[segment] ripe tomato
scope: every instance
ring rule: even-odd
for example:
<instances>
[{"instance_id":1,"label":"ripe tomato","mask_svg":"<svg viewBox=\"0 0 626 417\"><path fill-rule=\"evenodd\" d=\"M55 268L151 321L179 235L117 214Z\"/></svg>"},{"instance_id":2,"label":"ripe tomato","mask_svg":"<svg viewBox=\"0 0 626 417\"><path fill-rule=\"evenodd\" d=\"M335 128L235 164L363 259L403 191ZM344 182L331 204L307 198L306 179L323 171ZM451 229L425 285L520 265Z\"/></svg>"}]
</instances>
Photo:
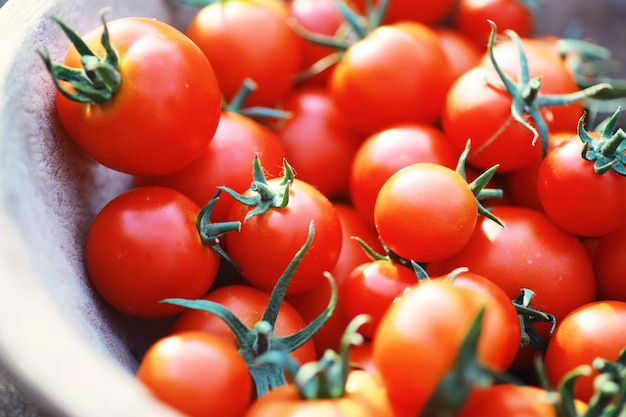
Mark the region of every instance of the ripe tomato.
<instances>
[{"instance_id":1,"label":"ripe tomato","mask_svg":"<svg viewBox=\"0 0 626 417\"><path fill-rule=\"evenodd\" d=\"M146 18L122 18L107 23L111 44L119 55L119 72L122 81L111 100L102 104L74 102L58 92L56 98L56 107L59 118L68 135L95 160L110 168L131 174L152 175L168 174L180 169L197 157L212 139L219 119L221 99L220 90L212 66L197 46L179 31L166 23ZM102 27L85 34L83 40L96 55L103 56L105 51L101 43ZM71 46L65 57L65 65L72 68L82 68L81 55Z\"/></svg>"},{"instance_id":2,"label":"ripe tomato","mask_svg":"<svg viewBox=\"0 0 626 417\"><path fill-rule=\"evenodd\" d=\"M475 390L457 417L463 417L554 417L558 416L553 396L546 389L531 385L495 384L485 389ZM575 404L577 410L582 413L587 408L585 403L578 400Z\"/></svg>"},{"instance_id":3,"label":"ripe tomato","mask_svg":"<svg viewBox=\"0 0 626 417\"><path fill-rule=\"evenodd\" d=\"M477 361L499 371L508 365L502 359L510 354L501 352L501 346L519 342L519 333L516 340L511 339L511 333L502 330L512 321L518 321L517 315L510 316L503 306L485 294L465 288L455 286L445 280L431 280L417 284L394 303L386 312L373 339L373 357L375 365L388 391L390 399L397 408L407 415L419 415L428 400L435 391L441 380L452 370L462 342L480 310L484 308L481 332L478 341Z\"/></svg>"},{"instance_id":4,"label":"ripe tomato","mask_svg":"<svg viewBox=\"0 0 626 417\"><path fill-rule=\"evenodd\" d=\"M352 370L348 375L345 394L338 398L302 399L295 385L289 384L276 388L253 403L248 410L244 417L313 417L322 416L345 417L357 416L370 417L386 416L393 417L393 411L386 396L384 387L377 379L366 371L358 370Z\"/></svg>"},{"instance_id":5,"label":"ripe tomato","mask_svg":"<svg viewBox=\"0 0 626 417\"><path fill-rule=\"evenodd\" d=\"M442 47L442 48L448 59L448 64L451 70L453 81L465 72L478 64L483 55L484 50L472 39L464 33L446 26L438 26L434 28Z\"/></svg>"},{"instance_id":6,"label":"ripe tomato","mask_svg":"<svg viewBox=\"0 0 626 417\"><path fill-rule=\"evenodd\" d=\"M534 17L531 11L521 1L515 0L459 0L452 19L452 24L455 29L464 33L480 45L486 45L488 39L490 34L490 27L486 20L491 20L497 23L499 28L499 33L503 33L504 30L513 30L523 37L531 36L534 25Z\"/></svg>"},{"instance_id":7,"label":"ripe tomato","mask_svg":"<svg viewBox=\"0 0 626 417\"><path fill-rule=\"evenodd\" d=\"M350 195L352 204L366 222L373 227L374 223L374 210L376 198L380 189L386 180L398 170L414 163L428 162L435 163L452 168L456 166L460 153L453 150L446 138L440 130L430 125L418 123L396 125L370 135L361 144L353 157L350 173Z\"/></svg>"},{"instance_id":8,"label":"ripe tomato","mask_svg":"<svg viewBox=\"0 0 626 417\"><path fill-rule=\"evenodd\" d=\"M593 261L598 289L598 297L601 299L609 299L622 301L626 302L626 282L623 278L626 274L626 227L623 227L618 230L596 239L587 239L586 243L590 249L593 256Z\"/></svg>"},{"instance_id":9,"label":"ripe tomato","mask_svg":"<svg viewBox=\"0 0 626 417\"><path fill-rule=\"evenodd\" d=\"M249 212L253 209L243 204L235 203L229 212L228 221L242 221L241 231L225 237L227 253L241 269L242 277L254 286L269 292L307 238L310 222L314 224L315 234L312 246L308 250L294 275L288 290L288 295L312 289L324 280L323 273L331 269L337 261L341 247L342 237L341 224L332 204L321 192L311 185L298 179L294 179L288 191L289 195L287 206L280 208L272 208L261 214L253 215L246 219ZM269 187L281 185L282 178L267 179ZM250 197L256 194L250 189L242 195Z\"/></svg>"},{"instance_id":10,"label":"ripe tomato","mask_svg":"<svg viewBox=\"0 0 626 417\"><path fill-rule=\"evenodd\" d=\"M453 255L462 249L471 237L478 217L478 203L466 180L455 170L441 165L429 163L416 163L401 169L394 174L383 184L376 199L374 215L376 229L381 239L391 251L403 258L422 263L442 260Z\"/></svg>"},{"instance_id":11,"label":"ripe tomato","mask_svg":"<svg viewBox=\"0 0 626 417\"><path fill-rule=\"evenodd\" d=\"M253 386L245 361L233 347L218 337L201 332L186 332L161 338L149 348L142 360L137 371L137 378L159 399L171 406L191 417L198 417L210 415L217 415L227 417L239 417L243 415L252 398Z\"/></svg>"},{"instance_id":12,"label":"ripe tomato","mask_svg":"<svg viewBox=\"0 0 626 417\"><path fill-rule=\"evenodd\" d=\"M295 77L300 68L301 58L301 40L288 24L289 9L286 3L280 0L229 0L208 5L199 11L186 29L187 36L198 45L212 64L224 97L228 103L238 91L246 78L252 79L258 87L245 104L252 106L273 106L291 91Z\"/></svg>"},{"instance_id":13,"label":"ripe tomato","mask_svg":"<svg viewBox=\"0 0 626 417\"><path fill-rule=\"evenodd\" d=\"M433 123L439 119L447 90L451 82L451 77L444 52L434 31L428 26L415 22L403 22L392 25L383 25L370 32L367 36L351 45L337 65L329 81L329 91L336 103L339 112L351 127L363 134L371 134L375 131L397 123L412 122Z\"/></svg>"},{"instance_id":14,"label":"ripe tomato","mask_svg":"<svg viewBox=\"0 0 626 417\"><path fill-rule=\"evenodd\" d=\"M581 242L573 235L557 227L544 213L522 207L504 206L496 206L491 211L507 226L503 228L495 222L485 217L479 218L474 233L465 247L455 255L445 260L428 264L425 268L430 275L441 275L459 267L467 267L471 271L489 279L505 290L510 299L516 298L523 287L534 291L535 308L554 315L558 322L568 313L579 306L594 300L596 295L596 287L592 264Z\"/></svg>"},{"instance_id":15,"label":"ripe tomato","mask_svg":"<svg viewBox=\"0 0 626 417\"><path fill-rule=\"evenodd\" d=\"M215 135L211 143L194 161L179 171L165 176L136 178L135 183L139 185L157 185L166 186L180 191L202 207L213 197L219 186L227 186L239 192L245 191L250 186L250 171L249 162L257 154L262 156L268 176L279 176L282 169L282 161L285 156L285 150L282 143L273 131L249 118L236 112L224 111L221 116ZM215 204L212 216L213 221L224 221L235 200L223 195Z\"/></svg>"},{"instance_id":16,"label":"ripe tomato","mask_svg":"<svg viewBox=\"0 0 626 417\"><path fill-rule=\"evenodd\" d=\"M349 321L360 314L367 314L372 319L359 328L359 333L368 338L372 338L381 318L392 303L407 289L413 286L417 281L417 276L411 268L395 263L390 260L373 260L356 267L344 281L339 289L340 293L339 305Z\"/></svg>"},{"instance_id":17,"label":"ripe tomato","mask_svg":"<svg viewBox=\"0 0 626 417\"><path fill-rule=\"evenodd\" d=\"M233 313L250 329L261 320L271 295L264 291L245 285L227 285L208 292L203 299L221 304ZM186 309L175 321L171 331L173 334L196 330L212 334L227 342L239 349L239 344L234 333L220 318L213 314L201 310ZM297 332L305 327L307 323L298 312L289 302L283 301L280 307L276 322L274 327L273 336L278 337L288 336ZM298 361L306 362L316 359L316 350L312 341L308 341L292 353Z\"/></svg>"},{"instance_id":18,"label":"ripe tomato","mask_svg":"<svg viewBox=\"0 0 626 417\"><path fill-rule=\"evenodd\" d=\"M344 198L348 196L348 183L350 167L353 155L362 141L362 137L354 133L337 113L335 105L325 88L310 86L298 88L283 101L282 109L291 113L291 117L282 122L276 130L277 135L285 148L286 158L296 169L298 178L314 186L329 198Z\"/></svg>"},{"instance_id":19,"label":"ripe tomato","mask_svg":"<svg viewBox=\"0 0 626 417\"><path fill-rule=\"evenodd\" d=\"M591 365L594 359L598 357L611 361L617 360L620 353L626 346L626 334L623 330L626 326L626 302L611 300L588 303L573 311L560 322L549 342L544 361L546 373L551 384L557 386L565 374L580 365ZM589 375L584 375L579 378L575 386L576 397L586 402L590 400L594 392L593 379L599 374L595 370Z\"/></svg>"},{"instance_id":20,"label":"ripe tomato","mask_svg":"<svg viewBox=\"0 0 626 417\"><path fill-rule=\"evenodd\" d=\"M201 208L180 192L168 188L155 186L135 188L113 199L99 212L89 230L85 246L85 261L89 276L98 293L115 308L127 314L143 317L161 317L170 316L180 312L182 308L158 302L167 297L196 298L205 294L214 282L220 262L219 255L203 243L196 222Z\"/></svg>"},{"instance_id":21,"label":"ripe tomato","mask_svg":"<svg viewBox=\"0 0 626 417\"><path fill-rule=\"evenodd\" d=\"M388 2L387 8L384 21L387 23L410 20L432 25L442 23L444 19L448 16L455 6L455 0L449 0L433 1L425 0L393 0ZM367 0L354 0L355 4L365 10L367 4ZM374 0L373 4L379 7L381 2L380 0Z\"/></svg>"},{"instance_id":22,"label":"ripe tomato","mask_svg":"<svg viewBox=\"0 0 626 417\"><path fill-rule=\"evenodd\" d=\"M573 234L584 236L600 236L617 230L626 225L626 177L610 169L604 175L594 172L594 163L581 158L584 143L580 140L572 140L549 152L540 165L537 176L537 189L542 208L555 224ZM596 139L601 135L597 131L589 134Z\"/></svg>"}]
</instances>

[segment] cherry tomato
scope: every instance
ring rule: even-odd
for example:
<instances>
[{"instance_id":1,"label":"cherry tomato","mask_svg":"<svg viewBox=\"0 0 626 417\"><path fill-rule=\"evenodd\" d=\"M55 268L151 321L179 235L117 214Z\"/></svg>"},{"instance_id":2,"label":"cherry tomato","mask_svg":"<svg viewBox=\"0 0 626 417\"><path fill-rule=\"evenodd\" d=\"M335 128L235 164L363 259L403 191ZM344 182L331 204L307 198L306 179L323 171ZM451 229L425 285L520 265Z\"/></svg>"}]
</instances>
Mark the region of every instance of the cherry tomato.
<instances>
[{"instance_id":1,"label":"cherry tomato","mask_svg":"<svg viewBox=\"0 0 626 417\"><path fill-rule=\"evenodd\" d=\"M419 163L410 165L396 172L383 184L376 199L374 215L376 229L382 241L388 246L390 250L401 257L419 262L430 262L446 259L461 250L471 238L478 216L478 207L476 199L467 182L459 173L452 169L438 164L428 163Z\"/></svg>"},{"instance_id":2,"label":"cherry tomato","mask_svg":"<svg viewBox=\"0 0 626 417\"><path fill-rule=\"evenodd\" d=\"M391 25L383 25L370 32L367 36L351 45L337 65L329 81L329 91L336 103L339 112L351 127L360 133L368 135L376 131L398 123L409 122L433 123L439 119L445 98L445 94L451 82L451 77L444 52L434 31L428 26L415 22L404 22Z\"/></svg>"},{"instance_id":3,"label":"cherry tomato","mask_svg":"<svg viewBox=\"0 0 626 417\"><path fill-rule=\"evenodd\" d=\"M244 417L264 417L268 416L281 417L314 417L321 416L348 417L357 415L365 417L384 416L394 417L393 411L386 396L383 385L373 376L365 371L354 370L349 373L346 385L346 392L342 397L336 398L302 399L296 387L290 384L276 388L253 403Z\"/></svg>"},{"instance_id":4,"label":"cherry tomato","mask_svg":"<svg viewBox=\"0 0 626 417\"><path fill-rule=\"evenodd\" d=\"M289 10L287 4L280 0L229 0L208 5L199 11L186 29L187 36L198 45L212 64L224 97L228 103L238 91L246 78L252 79L258 87L245 103L249 106L273 106L290 92L293 87L294 79L300 68L302 51L301 40L288 24Z\"/></svg>"},{"instance_id":5,"label":"cherry tomato","mask_svg":"<svg viewBox=\"0 0 626 417\"><path fill-rule=\"evenodd\" d=\"M549 342L544 361L546 373L551 384L557 386L565 374L580 365L591 365L594 359L598 357L610 361L616 361L620 353L626 346L626 334L623 330L626 326L626 302L611 300L592 302L584 305L573 311L561 321ZM575 387L576 397L586 402L590 400L594 392L593 379L599 374L594 370L591 374L581 376L577 381Z\"/></svg>"},{"instance_id":6,"label":"cherry tomato","mask_svg":"<svg viewBox=\"0 0 626 417\"><path fill-rule=\"evenodd\" d=\"M252 398L253 386L246 363L234 347L218 337L201 332L186 332L161 338L149 348L142 360L137 371L137 378L159 399L171 406L191 417L214 415L229 417L239 417L244 414Z\"/></svg>"},{"instance_id":7,"label":"cherry tomato","mask_svg":"<svg viewBox=\"0 0 626 417\"><path fill-rule=\"evenodd\" d=\"M438 26L434 28L444 52L447 56L453 79L457 78L463 73L475 66L479 63L483 55L484 51L474 40L462 32L446 26Z\"/></svg>"},{"instance_id":8,"label":"cherry tomato","mask_svg":"<svg viewBox=\"0 0 626 417\"><path fill-rule=\"evenodd\" d=\"M384 21L387 23L410 20L432 25L442 23L447 16L451 13L455 5L455 0L449 0L433 1L425 0L393 0L388 2L387 8ZM364 9L368 0L354 0L357 5ZM373 1L375 6L380 6L380 0Z\"/></svg>"},{"instance_id":9,"label":"cherry tomato","mask_svg":"<svg viewBox=\"0 0 626 417\"><path fill-rule=\"evenodd\" d=\"M154 186L135 188L113 199L99 212L89 230L85 246L85 262L90 279L100 295L114 307L128 314L143 317L163 317L173 315L182 311L181 307L159 303L162 299L170 297L195 298L203 296L209 289L215 280L220 262L219 255L203 243L196 222L201 208L184 195L172 189Z\"/></svg>"},{"instance_id":10,"label":"cherry tomato","mask_svg":"<svg viewBox=\"0 0 626 417\"><path fill-rule=\"evenodd\" d=\"M291 117L282 122L275 131L286 150L286 158L296 169L298 178L314 186L329 198L344 198L348 196L348 183L350 167L354 153L362 141L362 137L354 133L337 113L336 107L326 89L312 86L298 88L284 100L282 108L291 113Z\"/></svg>"},{"instance_id":11,"label":"cherry tomato","mask_svg":"<svg viewBox=\"0 0 626 417\"><path fill-rule=\"evenodd\" d=\"M612 299L626 302L626 283L623 278L626 272L626 227L623 227L618 230L596 239L586 239L586 244L591 250L598 288L598 297L601 299Z\"/></svg>"},{"instance_id":12,"label":"cherry tomato","mask_svg":"<svg viewBox=\"0 0 626 417\"><path fill-rule=\"evenodd\" d=\"M428 162L440 164L452 168L456 166L460 153L453 150L446 138L440 130L427 124L416 123L414 124L401 124L382 130L367 137L357 150L353 158L350 173L350 195L352 204L366 222L373 227L374 223L374 210L376 198L380 189L386 180L398 170L414 163Z\"/></svg>"},{"instance_id":13,"label":"cherry tomato","mask_svg":"<svg viewBox=\"0 0 626 417\"><path fill-rule=\"evenodd\" d=\"M249 162L257 154L263 158L267 176L279 176L282 170L282 161L286 154L283 144L272 130L245 116L235 112L225 111L221 115L217 130L211 144L191 163L179 171L165 176L136 178L135 183L139 185L160 185L175 189L186 195L202 207L213 197L219 186L227 186L239 192L245 191L250 186L250 171ZM213 222L224 221L235 200L223 195L217 202L212 213Z\"/></svg>"},{"instance_id":14,"label":"cherry tomato","mask_svg":"<svg viewBox=\"0 0 626 417\"><path fill-rule=\"evenodd\" d=\"M284 208L273 208L261 214L253 215L246 220L250 207L237 203L232 206L228 216L229 221L242 221L241 231L225 237L227 253L241 269L242 277L254 286L269 292L307 238L310 223L314 222L315 234L312 246L308 250L294 275L288 290L288 295L309 290L324 281L323 273L330 270L335 264L340 253L342 238L341 224L332 204L320 191L311 185L296 178L289 188L289 202ZM266 181L271 185L281 184L282 178L274 178ZM249 189L243 195L251 197L255 193Z\"/></svg>"},{"instance_id":15,"label":"cherry tomato","mask_svg":"<svg viewBox=\"0 0 626 417\"><path fill-rule=\"evenodd\" d=\"M70 137L95 160L110 168L132 174L151 175L167 174L180 169L197 157L211 141L219 119L221 99L220 90L212 66L197 46L179 31L166 23L146 18L122 18L107 23L111 44L119 54L119 71L122 81L112 99L104 104L82 103L69 100L59 92L56 97L56 108L60 121ZM83 40L96 55L102 56L106 52L101 44L102 27L85 34ZM81 55L71 46L65 58L65 65L74 68L82 68Z\"/></svg>"},{"instance_id":16,"label":"cherry tomato","mask_svg":"<svg viewBox=\"0 0 626 417\"><path fill-rule=\"evenodd\" d=\"M261 320L268 303L270 295L266 292L246 285L227 285L208 292L203 298L210 301L216 302L224 306L239 318L248 328L252 328L255 324ZM234 347L239 348L239 344L234 333L220 318L213 314L201 310L189 309L181 313L174 323L171 332L175 334L190 331L200 331L214 335L227 342ZM284 301L281 305L275 325L273 335L277 337L287 336L295 333L304 328L307 324L299 313L289 302ZM316 350L312 341L308 341L292 353L295 359L302 362L308 362L316 359Z\"/></svg>"}]
</instances>

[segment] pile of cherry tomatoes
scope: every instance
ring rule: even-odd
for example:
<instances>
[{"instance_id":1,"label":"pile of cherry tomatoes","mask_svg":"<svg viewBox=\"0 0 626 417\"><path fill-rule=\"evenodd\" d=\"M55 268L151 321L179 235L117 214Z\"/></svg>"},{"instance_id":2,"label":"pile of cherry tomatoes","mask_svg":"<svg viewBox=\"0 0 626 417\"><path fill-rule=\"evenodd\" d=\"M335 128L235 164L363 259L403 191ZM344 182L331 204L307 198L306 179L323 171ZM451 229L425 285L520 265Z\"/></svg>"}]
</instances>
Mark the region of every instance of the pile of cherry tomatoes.
<instances>
[{"instance_id":1,"label":"pile of cherry tomatoes","mask_svg":"<svg viewBox=\"0 0 626 417\"><path fill-rule=\"evenodd\" d=\"M140 358L136 377L162 401L190 416L545 416L611 416L620 414L626 400L626 207L626 135L618 126L619 109L600 124L586 118L591 98L610 94L612 83L599 83L606 49L579 40L533 37L533 12L518 0L352 0L228 0L198 5L198 13L184 31L148 17L102 19L102 26L80 36L55 17L73 44L61 65L39 51L57 87L56 111L69 137L98 163L134 177L134 187L111 200L95 217L85 241L85 264L93 286L110 305L128 315L144 318L173 318L173 327Z\"/></svg>"}]
</instances>

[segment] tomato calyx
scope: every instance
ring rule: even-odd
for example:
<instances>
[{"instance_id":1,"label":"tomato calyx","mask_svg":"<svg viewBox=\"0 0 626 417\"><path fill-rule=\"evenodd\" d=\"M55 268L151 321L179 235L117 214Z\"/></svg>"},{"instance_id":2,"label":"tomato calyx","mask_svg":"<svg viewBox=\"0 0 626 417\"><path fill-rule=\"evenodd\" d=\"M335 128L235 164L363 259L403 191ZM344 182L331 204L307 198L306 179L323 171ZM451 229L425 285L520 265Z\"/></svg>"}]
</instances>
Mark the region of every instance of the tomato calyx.
<instances>
[{"instance_id":1,"label":"tomato calyx","mask_svg":"<svg viewBox=\"0 0 626 417\"><path fill-rule=\"evenodd\" d=\"M101 58L96 55L74 31L65 24L62 20L55 16L53 18L68 37L82 58L82 69L73 68L52 62L51 58L47 50L43 49L38 52L52 78L56 89L65 97L70 100L81 103L88 103L103 104L111 100L121 84L122 79L119 69L119 58L115 49L110 43L105 16L110 9L106 8L99 13L103 26L101 42L105 50L105 56ZM61 81L68 82L76 92L70 92L61 85Z\"/></svg>"},{"instance_id":2,"label":"tomato calyx","mask_svg":"<svg viewBox=\"0 0 626 417\"><path fill-rule=\"evenodd\" d=\"M196 226L200 235L201 240L203 244L209 247L232 265L239 270L240 268L225 251L221 248L219 238L226 233L234 231L238 233L241 229L241 221L231 221L216 223L211 223L210 219L213 209L222 191L218 190L208 203L202 208L197 217Z\"/></svg>"},{"instance_id":3,"label":"tomato calyx","mask_svg":"<svg viewBox=\"0 0 626 417\"><path fill-rule=\"evenodd\" d=\"M540 352L544 353L547 347L547 342L535 329L533 324L539 322L546 323L550 323L551 327L549 332L550 336L554 331L556 327L556 318L551 314L534 309L530 305L535 294L531 289L523 288L515 299L512 300L513 304L517 311L521 327L520 349L531 345Z\"/></svg>"},{"instance_id":4,"label":"tomato calyx","mask_svg":"<svg viewBox=\"0 0 626 417\"><path fill-rule=\"evenodd\" d=\"M484 307L479 310L462 342L453 367L441 380L436 389L427 402L420 416L441 417L456 415L462 408L475 387L486 387L498 382L517 383L512 376L491 369L483 364L477 359L478 351L478 343L482 329L482 322L485 312Z\"/></svg>"},{"instance_id":5,"label":"tomato calyx","mask_svg":"<svg viewBox=\"0 0 626 417\"><path fill-rule=\"evenodd\" d=\"M242 83L241 87L228 103L222 100L222 111L241 114L252 119L267 118L282 120L290 118L293 115L289 112L274 108L259 106L245 107L245 104L249 96L256 90L258 86L256 82L249 78L245 78Z\"/></svg>"},{"instance_id":6,"label":"tomato calyx","mask_svg":"<svg viewBox=\"0 0 626 417\"><path fill-rule=\"evenodd\" d=\"M307 240L295 255L278 280L271 293L267 306L261 319L250 329L233 313L221 304L204 299L194 300L178 298L167 298L160 302L167 303L208 312L217 316L225 322L234 333L239 343L239 352L246 361L250 373L255 383L258 397L262 396L273 388L286 384L286 380L282 367L270 362L260 362L256 359L269 352L278 351L288 353L298 348L312 338L334 312L337 302L337 290L334 280L329 274L325 274L331 288L331 297L325 310L303 329L290 335L282 337L276 337L273 333L275 324L288 287L305 254L311 245L314 235L314 227L311 221Z\"/></svg>"},{"instance_id":7,"label":"tomato calyx","mask_svg":"<svg viewBox=\"0 0 626 417\"><path fill-rule=\"evenodd\" d=\"M496 59L493 50L497 29L496 24L490 19L491 31L488 43L488 55L492 64L500 79L502 85L495 84L488 80L486 81L494 88L505 91L511 96L511 118L533 134L532 144L534 145L540 139L542 148L542 155L546 156L548 149L548 138L549 134L546 122L541 112L542 107L555 106L560 106L583 100L601 91L613 88L609 83L600 83L572 93L564 94L544 94L540 93L541 83L541 77L530 78L526 55L520 37L515 31L507 30L505 32L517 46L519 51L520 69L517 83L510 79L503 71ZM493 136L484 143L483 149L498 138L508 123L504 124L502 128L495 132ZM530 117L535 126L525 120L524 116Z\"/></svg>"},{"instance_id":8,"label":"tomato calyx","mask_svg":"<svg viewBox=\"0 0 626 417\"><path fill-rule=\"evenodd\" d=\"M228 187L224 186L218 187L233 197L237 202L254 208L245 215L244 222L253 216L262 214L271 209L278 209L286 207L289 201L289 194L290 188L295 178L295 175L292 168L287 161L283 158L283 179L277 184L269 184L259 159L259 155L255 154L253 165L253 179L250 188L255 194L251 197L240 194Z\"/></svg>"},{"instance_id":9,"label":"tomato calyx","mask_svg":"<svg viewBox=\"0 0 626 417\"><path fill-rule=\"evenodd\" d=\"M355 240L361 247L364 250L368 257L374 261L385 261L411 269L415 273L417 281L428 279L428 275L423 266L414 260L403 258L391 250L382 239L378 239L385 252L384 255L377 252L363 240L356 236L352 236L351 239Z\"/></svg>"},{"instance_id":10,"label":"tomato calyx","mask_svg":"<svg viewBox=\"0 0 626 417\"><path fill-rule=\"evenodd\" d=\"M258 358L260 362L274 363L283 367L290 377L298 391L300 398L305 400L328 399L335 399L343 397L346 392L346 385L349 373L352 366L349 359L349 349L364 342L364 337L358 332L358 328L370 320L369 316L362 314L352 319L345 330L340 343L340 347L338 352L328 348L319 360L300 365L290 356L284 352L278 351L270 352Z\"/></svg>"},{"instance_id":11,"label":"tomato calyx","mask_svg":"<svg viewBox=\"0 0 626 417\"><path fill-rule=\"evenodd\" d=\"M617 120L621 110L619 107L609 119L601 132L599 140L594 140L584 128L583 117L580 118L577 130L579 136L583 142L583 148L581 154L582 158L586 160L594 163L594 171L598 174L602 175L611 170L622 176L626 176L626 134L621 128L615 131Z\"/></svg>"},{"instance_id":12,"label":"tomato calyx","mask_svg":"<svg viewBox=\"0 0 626 417\"><path fill-rule=\"evenodd\" d=\"M468 184L469 187L476 199L478 211L479 214L492 220L502 227L505 227L504 222L482 205L480 201L489 198L502 198L504 192L500 189L485 188L489 182L493 177L499 166L498 163L487 170L481 173L478 177ZM470 152L471 140L467 140L464 150L460 156L455 171L467 181L466 168L466 161Z\"/></svg>"}]
</instances>

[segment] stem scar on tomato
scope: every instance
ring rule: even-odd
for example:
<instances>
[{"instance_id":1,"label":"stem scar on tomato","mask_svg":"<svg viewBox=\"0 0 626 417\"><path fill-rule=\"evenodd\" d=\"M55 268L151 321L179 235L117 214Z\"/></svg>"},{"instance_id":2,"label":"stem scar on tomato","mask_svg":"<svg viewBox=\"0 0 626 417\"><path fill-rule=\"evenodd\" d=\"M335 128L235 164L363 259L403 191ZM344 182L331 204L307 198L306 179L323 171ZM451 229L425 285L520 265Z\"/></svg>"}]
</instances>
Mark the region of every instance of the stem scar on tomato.
<instances>
[{"instance_id":1,"label":"stem scar on tomato","mask_svg":"<svg viewBox=\"0 0 626 417\"><path fill-rule=\"evenodd\" d=\"M329 274L325 275L331 287L331 297L326 309L303 329L296 333L283 337L274 337L273 332L280 307L283 301L290 282L303 257L311 245L314 235L314 227L311 221L307 240L301 248L295 255L275 285L262 318L252 329L248 328L237 316L222 305L218 303L206 300L191 300L176 298L167 298L160 302L167 303L204 311L214 314L224 321L234 333L239 343L239 352L246 361L251 375L255 383L258 397L264 395L273 388L286 384L284 373L280 366L270 363L258 363L257 358L262 355L274 351L291 352L304 344L319 330L333 313L337 303L337 290L334 280Z\"/></svg>"},{"instance_id":2,"label":"stem scar on tomato","mask_svg":"<svg viewBox=\"0 0 626 417\"><path fill-rule=\"evenodd\" d=\"M506 91L511 97L511 118L533 133L532 145L536 144L537 140L541 140L542 150L542 155L545 156L548 150L548 128L540 109L549 106L560 106L582 100L604 90L613 88L609 83L600 83L572 93L564 94L544 94L540 93L541 83L541 77L530 78L526 55L519 36L515 31L509 30L504 31L515 43L519 49L520 69L518 82L516 83L505 74L496 59L493 50L497 29L496 24L490 20L491 32L488 43L488 55L503 85L498 85L488 80L486 81L495 88ZM487 146L496 139L501 131L499 129L491 139L487 140L483 146ZM535 124L536 128L523 118L527 114Z\"/></svg>"}]
</instances>

